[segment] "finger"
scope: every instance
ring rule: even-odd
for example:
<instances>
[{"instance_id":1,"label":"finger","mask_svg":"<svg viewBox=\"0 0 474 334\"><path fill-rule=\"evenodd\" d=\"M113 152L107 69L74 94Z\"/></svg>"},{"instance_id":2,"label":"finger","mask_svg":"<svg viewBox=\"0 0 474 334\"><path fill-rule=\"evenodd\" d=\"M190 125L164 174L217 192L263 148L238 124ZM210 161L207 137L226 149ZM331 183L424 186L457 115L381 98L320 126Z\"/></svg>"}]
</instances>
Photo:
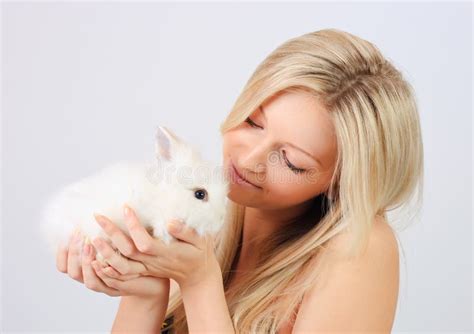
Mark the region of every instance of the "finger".
<instances>
[{"instance_id":1,"label":"finger","mask_svg":"<svg viewBox=\"0 0 474 334\"><path fill-rule=\"evenodd\" d=\"M140 285L138 285L132 280L127 280L123 281L109 277L105 274L106 268L100 268L93 260L93 265L95 268L97 275L109 286L119 290L120 291L125 291L129 294L134 295L140 295L143 293L143 289L147 291L147 295L157 295L163 293L161 284L157 285L156 282L156 278L148 277L141 277Z\"/></svg>"},{"instance_id":2,"label":"finger","mask_svg":"<svg viewBox=\"0 0 474 334\"><path fill-rule=\"evenodd\" d=\"M121 281L117 279L107 276L104 272L104 268L103 268L95 261L94 260L91 264L93 268L96 275L104 282L107 287L117 290L121 290L121 284L120 286Z\"/></svg>"},{"instance_id":3,"label":"finger","mask_svg":"<svg viewBox=\"0 0 474 334\"><path fill-rule=\"evenodd\" d=\"M79 281L79 282L83 283L82 271L80 258L81 256L81 252L83 237L81 232L77 231L71 240L69 244L67 268L68 275L75 280Z\"/></svg>"},{"instance_id":4,"label":"finger","mask_svg":"<svg viewBox=\"0 0 474 334\"><path fill-rule=\"evenodd\" d=\"M125 281L137 278L141 276L142 275L136 274L129 274L123 275L112 267L111 266L107 266L102 268L102 272L106 275L112 278L119 279L117 280Z\"/></svg>"},{"instance_id":5,"label":"finger","mask_svg":"<svg viewBox=\"0 0 474 334\"><path fill-rule=\"evenodd\" d=\"M63 273L67 273L68 254L68 250L66 246L59 245L57 250L56 257L56 266L58 270L59 271Z\"/></svg>"},{"instance_id":6,"label":"finger","mask_svg":"<svg viewBox=\"0 0 474 334\"><path fill-rule=\"evenodd\" d=\"M118 272L112 267L110 266L106 266L108 267L102 268L102 270L105 275L115 279L123 280L123 277L122 278L122 279L120 278L122 275ZM134 274L134 276L136 276L138 277L139 275Z\"/></svg>"},{"instance_id":7,"label":"finger","mask_svg":"<svg viewBox=\"0 0 474 334\"><path fill-rule=\"evenodd\" d=\"M120 253L121 253L127 257L132 258L139 252L134 243L132 239L128 236L115 224L111 220L105 216L97 214L93 214L96 220L110 239L115 247L119 249Z\"/></svg>"},{"instance_id":8,"label":"finger","mask_svg":"<svg viewBox=\"0 0 474 334\"><path fill-rule=\"evenodd\" d=\"M150 235L146 229L139 221L137 216L133 210L128 205L124 204L124 214L125 218L126 226L135 245L140 252L146 253L152 255L156 254L156 250L154 246L154 238Z\"/></svg>"},{"instance_id":9,"label":"finger","mask_svg":"<svg viewBox=\"0 0 474 334\"><path fill-rule=\"evenodd\" d=\"M106 261L109 264L121 274L134 274L147 272L145 266L140 262L129 259L123 256L118 252L113 249L108 243L101 238L98 237L93 240L94 245Z\"/></svg>"},{"instance_id":10,"label":"finger","mask_svg":"<svg viewBox=\"0 0 474 334\"><path fill-rule=\"evenodd\" d=\"M95 271L92 267L91 264L95 256L95 251L91 244L87 243L84 247L84 252L82 260L82 269L84 281L85 286L90 289L97 292L101 292L111 296L117 296L121 295L120 291L109 287L96 275Z\"/></svg>"},{"instance_id":11,"label":"finger","mask_svg":"<svg viewBox=\"0 0 474 334\"><path fill-rule=\"evenodd\" d=\"M207 240L206 236L200 236L195 229L183 223L178 220L171 220L167 225L168 232L175 238L193 245L198 248L203 250L206 248Z\"/></svg>"}]
</instances>

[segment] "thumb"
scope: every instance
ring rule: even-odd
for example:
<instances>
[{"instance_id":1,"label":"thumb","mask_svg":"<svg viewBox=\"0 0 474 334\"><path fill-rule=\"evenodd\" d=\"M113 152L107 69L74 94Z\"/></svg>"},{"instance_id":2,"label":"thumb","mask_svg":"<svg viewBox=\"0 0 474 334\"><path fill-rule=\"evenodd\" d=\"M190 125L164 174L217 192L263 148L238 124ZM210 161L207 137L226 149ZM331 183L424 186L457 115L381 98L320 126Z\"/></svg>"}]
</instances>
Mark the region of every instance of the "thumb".
<instances>
[{"instance_id":1,"label":"thumb","mask_svg":"<svg viewBox=\"0 0 474 334\"><path fill-rule=\"evenodd\" d=\"M183 230L185 226L184 225L183 221L182 221L178 219L172 219L172 220L168 222L167 227L168 231L172 233L174 235L179 235Z\"/></svg>"},{"instance_id":2,"label":"thumb","mask_svg":"<svg viewBox=\"0 0 474 334\"><path fill-rule=\"evenodd\" d=\"M193 245L196 247L201 249L203 245L203 237L199 236L196 230L192 227L188 226L183 222L177 219L173 219L168 223L167 228L171 235L178 239Z\"/></svg>"}]
</instances>

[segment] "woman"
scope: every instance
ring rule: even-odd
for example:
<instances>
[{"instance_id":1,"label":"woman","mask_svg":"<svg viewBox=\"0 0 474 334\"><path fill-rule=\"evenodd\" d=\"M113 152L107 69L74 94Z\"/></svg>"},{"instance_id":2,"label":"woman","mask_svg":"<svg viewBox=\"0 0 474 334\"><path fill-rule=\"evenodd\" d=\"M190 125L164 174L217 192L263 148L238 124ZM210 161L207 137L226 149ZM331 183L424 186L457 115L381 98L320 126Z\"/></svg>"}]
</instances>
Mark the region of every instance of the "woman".
<instances>
[{"instance_id":1,"label":"woman","mask_svg":"<svg viewBox=\"0 0 474 334\"><path fill-rule=\"evenodd\" d=\"M228 223L216 238L200 237L187 227L179 232L169 229L178 240L172 244L172 251L149 235L128 207L129 237L114 227L107 217L95 217L112 240L112 246L96 238L94 245L105 257L110 265L102 268L96 264L94 246L85 244L85 256L80 259L80 242L72 242L68 249L59 249L57 260L58 269L94 290L122 298L112 331L141 330L147 332L159 332L164 318L175 333L200 331L277 333L334 331L391 332L397 304L399 281L399 261L396 235L388 223L386 213L407 203L415 196L421 204L423 179L423 147L417 107L412 87L373 44L349 33L334 29L324 29L291 39L277 48L258 66L221 127L224 165L232 179L229 197Z\"/></svg>"}]
</instances>

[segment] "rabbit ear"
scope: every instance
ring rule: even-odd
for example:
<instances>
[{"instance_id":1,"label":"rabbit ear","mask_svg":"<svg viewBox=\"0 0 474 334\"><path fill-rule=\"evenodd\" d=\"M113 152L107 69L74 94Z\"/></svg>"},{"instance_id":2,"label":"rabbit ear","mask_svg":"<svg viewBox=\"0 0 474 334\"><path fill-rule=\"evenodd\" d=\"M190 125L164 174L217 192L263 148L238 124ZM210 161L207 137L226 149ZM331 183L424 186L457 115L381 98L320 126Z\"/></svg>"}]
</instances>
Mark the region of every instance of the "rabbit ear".
<instances>
[{"instance_id":1,"label":"rabbit ear","mask_svg":"<svg viewBox=\"0 0 474 334\"><path fill-rule=\"evenodd\" d=\"M162 126L158 126L156 132L155 140L156 139L155 145L155 149L158 159L164 159L170 161L173 156L173 152L177 147L177 146L181 141L172 131Z\"/></svg>"}]
</instances>

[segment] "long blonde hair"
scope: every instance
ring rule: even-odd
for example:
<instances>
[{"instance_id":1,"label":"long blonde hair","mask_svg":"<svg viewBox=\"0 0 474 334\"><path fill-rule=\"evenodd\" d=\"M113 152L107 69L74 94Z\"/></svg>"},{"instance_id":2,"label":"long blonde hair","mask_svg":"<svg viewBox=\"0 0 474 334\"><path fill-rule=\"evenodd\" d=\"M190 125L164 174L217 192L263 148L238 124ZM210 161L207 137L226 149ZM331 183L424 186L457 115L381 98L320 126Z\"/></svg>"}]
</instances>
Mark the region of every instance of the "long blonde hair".
<instances>
[{"instance_id":1,"label":"long blonde hair","mask_svg":"<svg viewBox=\"0 0 474 334\"><path fill-rule=\"evenodd\" d=\"M229 310L236 332L276 333L283 323L293 319L306 291L311 287L322 272L327 241L343 231L351 234L349 257L361 254L367 245L370 230L376 217L386 220L388 211L404 208L414 199L415 211L421 209L423 181L423 148L419 118L414 90L401 74L381 53L375 45L350 33L335 29L324 29L292 38L275 49L255 70L220 128L222 134L240 124L269 98L286 91L296 91L308 93L321 101L331 116L335 126L338 150L336 166L327 192L316 197L314 206L319 215L312 214L312 225L303 227L296 223L271 236L262 247L262 255L257 269L246 274L241 282L228 289L234 261L239 250L244 219L245 207L230 200L226 225L217 237L216 254L221 268ZM171 295L167 316L174 315L173 329L178 333L188 332L183 303L180 294Z\"/></svg>"}]
</instances>

